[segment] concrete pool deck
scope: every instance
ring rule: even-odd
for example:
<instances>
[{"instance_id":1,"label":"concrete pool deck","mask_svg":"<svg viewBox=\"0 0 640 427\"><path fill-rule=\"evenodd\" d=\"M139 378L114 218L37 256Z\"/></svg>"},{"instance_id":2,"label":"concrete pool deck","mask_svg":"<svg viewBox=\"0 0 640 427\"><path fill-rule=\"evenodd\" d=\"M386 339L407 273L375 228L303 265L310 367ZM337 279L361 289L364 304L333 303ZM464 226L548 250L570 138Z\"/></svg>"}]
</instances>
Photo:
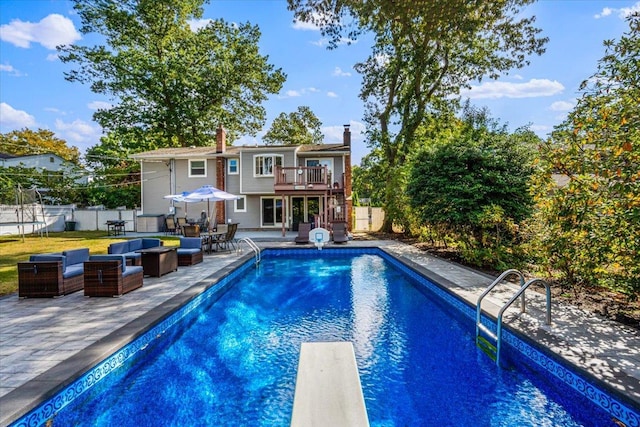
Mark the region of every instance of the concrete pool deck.
<instances>
[{"instance_id":1,"label":"concrete pool deck","mask_svg":"<svg viewBox=\"0 0 640 427\"><path fill-rule=\"evenodd\" d=\"M178 271L159 278L145 277L143 287L119 298L87 298L80 292L54 299L19 299L16 294L0 299L0 425L7 425L51 395L51 391L112 353L151 324L204 288L212 280L225 274L242 260L252 257L246 246L241 256L234 252L205 255L203 263L189 267L180 267ZM544 299L532 292L527 292L528 312L519 316L516 303L509 311L504 323L528 336L625 396L637 409L640 405L640 332L566 305L553 304L551 328L543 325ZM401 242L355 240L339 247L379 247L409 263L432 279L474 305L479 294L492 282L493 278L473 270L429 255ZM270 247L294 248L293 233L279 239L278 234L256 233L239 233L238 237L250 236L261 248ZM493 314L511 295L505 290L491 295L482 306Z\"/></svg>"}]
</instances>

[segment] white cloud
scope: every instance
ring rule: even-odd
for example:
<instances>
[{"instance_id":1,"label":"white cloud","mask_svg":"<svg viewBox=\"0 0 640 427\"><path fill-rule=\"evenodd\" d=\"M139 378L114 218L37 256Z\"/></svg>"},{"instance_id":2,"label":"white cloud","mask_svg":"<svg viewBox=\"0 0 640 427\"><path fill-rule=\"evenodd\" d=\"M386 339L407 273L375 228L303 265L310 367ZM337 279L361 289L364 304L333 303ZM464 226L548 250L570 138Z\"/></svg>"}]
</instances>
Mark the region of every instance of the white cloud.
<instances>
[{"instance_id":1,"label":"white cloud","mask_svg":"<svg viewBox=\"0 0 640 427\"><path fill-rule=\"evenodd\" d=\"M519 98L526 98L550 96L560 93L564 90L564 86L557 81L553 81L546 79L532 79L527 82L522 83L500 82L486 82L468 89L462 90L460 95L467 96L472 99L478 99Z\"/></svg>"},{"instance_id":2,"label":"white cloud","mask_svg":"<svg viewBox=\"0 0 640 427\"><path fill-rule=\"evenodd\" d=\"M335 68L332 74L333 76L342 77L347 77L351 76L351 73L349 72L344 71L339 67L335 67Z\"/></svg>"},{"instance_id":3,"label":"white cloud","mask_svg":"<svg viewBox=\"0 0 640 427\"><path fill-rule=\"evenodd\" d=\"M538 136L543 137L544 137L553 130L553 127L548 125L531 125L529 129L538 135Z\"/></svg>"},{"instance_id":4,"label":"white cloud","mask_svg":"<svg viewBox=\"0 0 640 427\"><path fill-rule=\"evenodd\" d=\"M24 111L15 109L6 103L2 102L0 105L0 126L15 129L34 126L36 122L35 118L31 115Z\"/></svg>"},{"instance_id":5,"label":"white cloud","mask_svg":"<svg viewBox=\"0 0 640 427\"><path fill-rule=\"evenodd\" d=\"M77 119L70 123L65 122L56 118L55 125L56 130L61 134L63 139L76 143L87 143L98 139L101 131L96 127L84 121Z\"/></svg>"},{"instance_id":6,"label":"white cloud","mask_svg":"<svg viewBox=\"0 0 640 427\"><path fill-rule=\"evenodd\" d=\"M93 101L86 105L89 109L94 110L104 109L104 110L112 108L112 104L107 102L101 101Z\"/></svg>"},{"instance_id":7,"label":"white cloud","mask_svg":"<svg viewBox=\"0 0 640 427\"><path fill-rule=\"evenodd\" d=\"M633 6L619 9L619 17L623 19L627 18L629 16L634 13L639 12L640 12L640 1L636 2Z\"/></svg>"},{"instance_id":8,"label":"white cloud","mask_svg":"<svg viewBox=\"0 0 640 427\"><path fill-rule=\"evenodd\" d=\"M327 96L333 98L337 98L338 96L335 92L331 91L328 91L327 94Z\"/></svg>"},{"instance_id":9,"label":"white cloud","mask_svg":"<svg viewBox=\"0 0 640 427\"><path fill-rule=\"evenodd\" d=\"M602 9L602 12L593 16L597 19L611 15L613 11L613 9L606 7Z\"/></svg>"},{"instance_id":10,"label":"white cloud","mask_svg":"<svg viewBox=\"0 0 640 427\"><path fill-rule=\"evenodd\" d=\"M320 92L320 90L314 87L307 87L309 88L304 88L297 90L287 90L284 95L279 96L280 99L287 98L298 97L311 93L316 93Z\"/></svg>"},{"instance_id":11,"label":"white cloud","mask_svg":"<svg viewBox=\"0 0 640 427\"><path fill-rule=\"evenodd\" d=\"M296 30L309 31L319 31L320 28L314 24L313 23L301 21L296 19L291 27Z\"/></svg>"},{"instance_id":12,"label":"white cloud","mask_svg":"<svg viewBox=\"0 0 640 427\"><path fill-rule=\"evenodd\" d=\"M573 109L575 104L575 103L564 101L557 101L552 103L549 109L553 111L569 111Z\"/></svg>"},{"instance_id":13,"label":"white cloud","mask_svg":"<svg viewBox=\"0 0 640 427\"><path fill-rule=\"evenodd\" d=\"M327 38L322 38L318 40L310 42L312 44L319 47L324 47L328 46L329 42Z\"/></svg>"},{"instance_id":14,"label":"white cloud","mask_svg":"<svg viewBox=\"0 0 640 427\"><path fill-rule=\"evenodd\" d=\"M355 39L351 39L344 37L342 37L337 43L338 46L342 45L346 45L355 44L359 41ZM310 42L312 44L316 46L323 47L325 47L329 45L329 39L325 38L320 38L319 40Z\"/></svg>"},{"instance_id":15,"label":"white cloud","mask_svg":"<svg viewBox=\"0 0 640 427\"><path fill-rule=\"evenodd\" d=\"M44 108L45 111L61 115L66 115L66 112L63 111L53 107L48 107Z\"/></svg>"},{"instance_id":16,"label":"white cloud","mask_svg":"<svg viewBox=\"0 0 640 427\"><path fill-rule=\"evenodd\" d=\"M289 90L285 92L286 97L297 97L301 96L301 92L294 90Z\"/></svg>"},{"instance_id":17,"label":"white cloud","mask_svg":"<svg viewBox=\"0 0 640 427\"><path fill-rule=\"evenodd\" d=\"M81 39L81 35L76 30L72 21L64 16L57 14L51 14L36 23L26 22L16 19L7 24L0 26L0 39L22 48L29 48L32 42L40 44L48 49L53 50L59 45L63 45L70 44L77 40Z\"/></svg>"},{"instance_id":18,"label":"white cloud","mask_svg":"<svg viewBox=\"0 0 640 427\"><path fill-rule=\"evenodd\" d=\"M57 54L52 53L47 55L46 60L49 61L54 62L52 61L57 61L59 58L58 54Z\"/></svg>"},{"instance_id":19,"label":"white cloud","mask_svg":"<svg viewBox=\"0 0 640 427\"><path fill-rule=\"evenodd\" d=\"M188 23L192 32L196 32L201 29L205 27L211 22L212 22L212 19L200 19L196 20L189 20Z\"/></svg>"},{"instance_id":20,"label":"white cloud","mask_svg":"<svg viewBox=\"0 0 640 427\"><path fill-rule=\"evenodd\" d=\"M11 65L7 64L0 64L0 71L2 72L6 72L13 76L20 77L24 75L18 70L16 69Z\"/></svg>"},{"instance_id":21,"label":"white cloud","mask_svg":"<svg viewBox=\"0 0 640 427\"><path fill-rule=\"evenodd\" d=\"M620 19L625 19L632 14L636 12L640 12L640 0L633 5L629 7L617 8L611 8L607 7L603 8L601 12L593 16L596 19L598 19L606 17L616 13Z\"/></svg>"},{"instance_id":22,"label":"white cloud","mask_svg":"<svg viewBox=\"0 0 640 427\"><path fill-rule=\"evenodd\" d=\"M335 125L333 126L325 126L321 128L321 130L324 136L324 143L339 143L343 142L344 125ZM363 141L364 136L365 127L363 123L350 120L349 122L351 134L351 138L352 146L354 142L358 142Z\"/></svg>"}]
</instances>

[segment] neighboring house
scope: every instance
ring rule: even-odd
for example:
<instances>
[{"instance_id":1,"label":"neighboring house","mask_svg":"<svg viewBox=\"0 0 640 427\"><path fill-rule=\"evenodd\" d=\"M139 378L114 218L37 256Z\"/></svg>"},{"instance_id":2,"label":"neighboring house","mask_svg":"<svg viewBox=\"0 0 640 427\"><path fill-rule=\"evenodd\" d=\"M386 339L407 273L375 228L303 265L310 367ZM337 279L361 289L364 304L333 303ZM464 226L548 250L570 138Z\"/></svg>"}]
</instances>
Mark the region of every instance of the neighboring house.
<instances>
[{"instance_id":1,"label":"neighboring house","mask_svg":"<svg viewBox=\"0 0 640 427\"><path fill-rule=\"evenodd\" d=\"M207 211L207 203L174 203L163 196L194 190L203 185L208 184L239 196L238 200L215 203L216 219L218 223L229 221L238 222L243 229L286 229L297 230L297 225L302 222L314 222L318 226L329 228L332 222L346 222L350 229L351 220L351 137L349 126L345 125L342 144L227 146L224 129L219 128L216 133L216 147L167 148L136 154L131 157L141 162L142 186L142 209L144 215L169 214L175 210L177 216L185 216L196 219L202 211ZM213 217L214 208L212 204L211 213Z\"/></svg>"},{"instance_id":2,"label":"neighboring house","mask_svg":"<svg viewBox=\"0 0 640 427\"><path fill-rule=\"evenodd\" d=\"M77 176L75 182L79 184L86 184L89 182L88 175L85 170L53 153L18 156L7 155L3 153L0 157L0 167L17 167L32 168L41 171L61 172L66 175Z\"/></svg>"}]
</instances>

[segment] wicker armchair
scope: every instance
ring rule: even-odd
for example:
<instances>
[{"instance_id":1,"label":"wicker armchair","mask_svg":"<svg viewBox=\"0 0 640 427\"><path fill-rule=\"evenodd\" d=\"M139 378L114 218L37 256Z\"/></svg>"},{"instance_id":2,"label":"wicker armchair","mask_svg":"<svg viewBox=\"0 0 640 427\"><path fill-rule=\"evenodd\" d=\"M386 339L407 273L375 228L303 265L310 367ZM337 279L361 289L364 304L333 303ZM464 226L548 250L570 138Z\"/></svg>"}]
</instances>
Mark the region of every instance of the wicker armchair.
<instances>
[{"instance_id":1,"label":"wicker armchair","mask_svg":"<svg viewBox=\"0 0 640 427\"><path fill-rule=\"evenodd\" d=\"M178 260L178 266L188 266L203 262L203 257L202 240L198 237L180 237L180 245L177 250Z\"/></svg>"},{"instance_id":2,"label":"wicker armchair","mask_svg":"<svg viewBox=\"0 0 640 427\"><path fill-rule=\"evenodd\" d=\"M127 266L125 256L123 255L93 255L84 264L84 295L92 297L111 296L120 296L133 290L143 286L143 268L140 266Z\"/></svg>"},{"instance_id":3,"label":"wicker armchair","mask_svg":"<svg viewBox=\"0 0 640 427\"><path fill-rule=\"evenodd\" d=\"M18 294L19 298L32 297L57 297L81 290L84 286L83 267L83 262L89 258L89 248L81 248L58 253L31 255L28 262L18 262Z\"/></svg>"}]
</instances>

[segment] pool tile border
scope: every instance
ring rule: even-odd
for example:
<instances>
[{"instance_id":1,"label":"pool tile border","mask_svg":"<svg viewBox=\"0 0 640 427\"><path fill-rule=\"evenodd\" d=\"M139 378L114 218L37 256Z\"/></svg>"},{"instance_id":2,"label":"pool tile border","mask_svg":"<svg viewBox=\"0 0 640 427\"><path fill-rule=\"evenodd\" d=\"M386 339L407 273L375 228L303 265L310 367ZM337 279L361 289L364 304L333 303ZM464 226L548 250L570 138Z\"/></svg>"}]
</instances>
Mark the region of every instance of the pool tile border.
<instances>
[{"instance_id":1,"label":"pool tile border","mask_svg":"<svg viewBox=\"0 0 640 427\"><path fill-rule=\"evenodd\" d=\"M640 414L629 404L621 402L624 397L618 398L611 395L618 394L615 390L605 391L607 386L596 378L592 378L588 373L578 367L562 362L547 352L537 349L527 338L516 333L505 326L503 330L503 340L515 351L523 355L534 365L561 381L629 427L640 427ZM427 274L424 268L410 260L398 258L382 249L376 248L384 259L402 270L415 281L454 307L475 324L476 314L475 307L462 300L438 282L451 282L433 273ZM489 322L486 326L495 333L496 327L496 320L486 317L483 318ZM571 371L573 370L581 371L581 375ZM432 276L431 280L426 276Z\"/></svg>"},{"instance_id":2,"label":"pool tile border","mask_svg":"<svg viewBox=\"0 0 640 427\"><path fill-rule=\"evenodd\" d=\"M210 276L214 281L203 281L193 286L184 292L189 301L170 312L160 322L153 325L138 336L132 338L130 342L78 377L72 380L71 384L65 386L60 390L54 392L54 396L45 401L29 412L10 424L9 427L21 427L40 426L53 417L59 411L112 372L124 364L140 351L144 349L162 336L169 328L206 301L219 298L233 284L233 280L252 266L251 257L247 255L236 262L221 270L222 274L215 274ZM179 295L163 305L177 305L176 297L181 299ZM216 281L215 276L220 276Z\"/></svg>"},{"instance_id":3,"label":"pool tile border","mask_svg":"<svg viewBox=\"0 0 640 427\"><path fill-rule=\"evenodd\" d=\"M205 301L219 298L232 284L234 279L253 265L253 258L247 255L210 277L215 280L205 283L201 282L188 289L195 291L192 296L182 305L118 350L48 399L10 425L23 427L41 425L76 398L96 384L107 375L131 359L135 354L144 349L161 336L169 328ZM599 386L600 381L595 378L591 381L582 377L592 377L583 371L581 376L570 369L581 371L578 367L561 362L551 355L534 347L532 342L505 327L503 338L512 349L523 355L534 365L563 382L622 422L629 427L640 427L640 414L612 394L619 394L614 391L606 392L606 385ZM377 247L340 248L330 247L320 252L315 248L294 249L290 248L268 248L262 251L266 256L299 255L340 255L367 254L378 255L407 275L430 292L434 294L468 318L475 322L475 308L448 290L445 285L455 286L455 284L404 257L396 255ZM489 327L495 331L495 323L492 318L487 318Z\"/></svg>"}]
</instances>

